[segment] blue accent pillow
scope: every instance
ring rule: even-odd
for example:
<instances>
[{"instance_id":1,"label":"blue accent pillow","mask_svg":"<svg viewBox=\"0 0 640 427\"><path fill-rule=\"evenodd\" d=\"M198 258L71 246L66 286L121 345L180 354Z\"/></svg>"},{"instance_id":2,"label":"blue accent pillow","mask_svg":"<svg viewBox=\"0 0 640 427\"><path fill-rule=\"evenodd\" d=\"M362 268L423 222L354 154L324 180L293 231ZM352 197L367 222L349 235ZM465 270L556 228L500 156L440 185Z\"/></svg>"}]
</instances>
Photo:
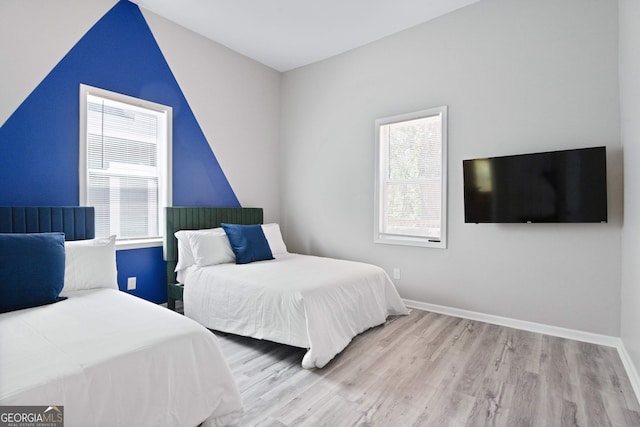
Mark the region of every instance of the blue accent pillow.
<instances>
[{"instance_id":1,"label":"blue accent pillow","mask_svg":"<svg viewBox=\"0 0 640 427\"><path fill-rule=\"evenodd\" d=\"M223 223L221 226L227 235L232 249L236 257L236 264L245 264L257 261L274 259L268 242L260 225L250 225L228 224Z\"/></svg>"},{"instance_id":2,"label":"blue accent pillow","mask_svg":"<svg viewBox=\"0 0 640 427\"><path fill-rule=\"evenodd\" d=\"M64 233L4 234L0 232L0 313L49 304L65 298L58 298L64 284L65 260Z\"/></svg>"}]
</instances>

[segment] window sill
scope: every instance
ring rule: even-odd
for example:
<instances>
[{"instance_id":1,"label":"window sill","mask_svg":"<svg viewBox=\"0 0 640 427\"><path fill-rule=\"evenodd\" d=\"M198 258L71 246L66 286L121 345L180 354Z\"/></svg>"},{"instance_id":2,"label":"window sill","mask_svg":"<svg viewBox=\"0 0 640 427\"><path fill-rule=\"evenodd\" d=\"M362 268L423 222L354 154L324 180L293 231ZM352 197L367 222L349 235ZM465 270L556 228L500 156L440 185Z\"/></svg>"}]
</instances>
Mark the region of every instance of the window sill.
<instances>
[{"instance_id":1,"label":"window sill","mask_svg":"<svg viewBox=\"0 0 640 427\"><path fill-rule=\"evenodd\" d=\"M373 239L375 243L395 245L432 248L445 249L447 248L446 241L442 240L438 241L423 239L419 238L397 237L384 237L380 236Z\"/></svg>"},{"instance_id":2,"label":"window sill","mask_svg":"<svg viewBox=\"0 0 640 427\"><path fill-rule=\"evenodd\" d=\"M116 250L122 250L137 249L153 247L159 247L163 245L163 238L160 237L158 238L127 240L116 241Z\"/></svg>"}]
</instances>

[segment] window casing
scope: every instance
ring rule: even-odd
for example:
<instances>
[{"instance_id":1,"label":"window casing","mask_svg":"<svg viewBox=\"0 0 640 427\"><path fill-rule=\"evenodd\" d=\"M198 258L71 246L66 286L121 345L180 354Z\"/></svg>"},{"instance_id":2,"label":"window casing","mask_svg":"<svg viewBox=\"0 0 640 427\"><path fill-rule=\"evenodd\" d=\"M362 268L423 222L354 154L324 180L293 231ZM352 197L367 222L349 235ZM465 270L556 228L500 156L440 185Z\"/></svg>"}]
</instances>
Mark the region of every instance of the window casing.
<instances>
[{"instance_id":1,"label":"window casing","mask_svg":"<svg viewBox=\"0 0 640 427\"><path fill-rule=\"evenodd\" d=\"M116 234L119 244L144 240L158 240L163 236L164 206L170 206L171 196L171 160L172 108L166 106L81 84L80 97L80 205L95 206L96 216L96 238Z\"/></svg>"},{"instance_id":2,"label":"window casing","mask_svg":"<svg viewBox=\"0 0 640 427\"><path fill-rule=\"evenodd\" d=\"M407 114L379 119L375 122L376 140L376 156L374 241L379 243L440 248L446 248L447 167L447 106Z\"/></svg>"}]
</instances>

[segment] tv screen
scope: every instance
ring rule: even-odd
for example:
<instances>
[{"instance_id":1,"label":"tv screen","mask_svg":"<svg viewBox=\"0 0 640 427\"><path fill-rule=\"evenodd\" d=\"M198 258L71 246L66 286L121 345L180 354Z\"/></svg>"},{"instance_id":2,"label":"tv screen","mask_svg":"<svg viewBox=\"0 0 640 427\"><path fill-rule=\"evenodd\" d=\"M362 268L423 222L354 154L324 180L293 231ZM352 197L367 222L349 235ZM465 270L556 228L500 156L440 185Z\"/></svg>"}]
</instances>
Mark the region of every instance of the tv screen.
<instances>
[{"instance_id":1,"label":"tv screen","mask_svg":"<svg viewBox=\"0 0 640 427\"><path fill-rule=\"evenodd\" d=\"M537 222L556 223L607 222L606 147L601 147L588 148L518 155L466 160L463 161L465 223L506 223Z\"/></svg>"}]
</instances>

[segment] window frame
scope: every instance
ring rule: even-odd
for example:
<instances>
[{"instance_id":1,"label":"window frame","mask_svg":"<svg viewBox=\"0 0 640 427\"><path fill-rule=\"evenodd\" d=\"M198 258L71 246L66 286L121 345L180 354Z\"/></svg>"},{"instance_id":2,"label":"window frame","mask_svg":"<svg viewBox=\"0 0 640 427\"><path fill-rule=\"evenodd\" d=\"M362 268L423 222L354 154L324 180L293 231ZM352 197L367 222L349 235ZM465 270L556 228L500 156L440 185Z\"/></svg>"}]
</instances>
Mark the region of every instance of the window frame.
<instances>
[{"instance_id":1,"label":"window frame","mask_svg":"<svg viewBox=\"0 0 640 427\"><path fill-rule=\"evenodd\" d=\"M164 225L165 206L172 206L172 136L173 132L172 107L146 100L91 86L84 84L80 84L80 123L79 130L80 134L79 145L79 206L88 206L88 175L87 114L87 102L88 94L146 109L166 113L166 145L164 153L160 154L159 161L163 163L164 169L164 191L159 191L158 205L159 236L140 238L116 238L116 245L118 249L131 249L160 246L162 245L164 233Z\"/></svg>"},{"instance_id":2,"label":"window frame","mask_svg":"<svg viewBox=\"0 0 640 427\"><path fill-rule=\"evenodd\" d=\"M448 106L441 106L428 109L382 118L375 120L375 175L374 214L374 243L447 249L447 182L448 170L447 165L448 131ZM436 116L441 115L441 199L440 222L441 235L439 240L432 239L427 237L386 233L382 231L383 221L384 202L382 191L385 180L384 176L387 171L383 162L383 155L381 151L385 145L381 139L381 128L387 125L424 118Z\"/></svg>"}]
</instances>

